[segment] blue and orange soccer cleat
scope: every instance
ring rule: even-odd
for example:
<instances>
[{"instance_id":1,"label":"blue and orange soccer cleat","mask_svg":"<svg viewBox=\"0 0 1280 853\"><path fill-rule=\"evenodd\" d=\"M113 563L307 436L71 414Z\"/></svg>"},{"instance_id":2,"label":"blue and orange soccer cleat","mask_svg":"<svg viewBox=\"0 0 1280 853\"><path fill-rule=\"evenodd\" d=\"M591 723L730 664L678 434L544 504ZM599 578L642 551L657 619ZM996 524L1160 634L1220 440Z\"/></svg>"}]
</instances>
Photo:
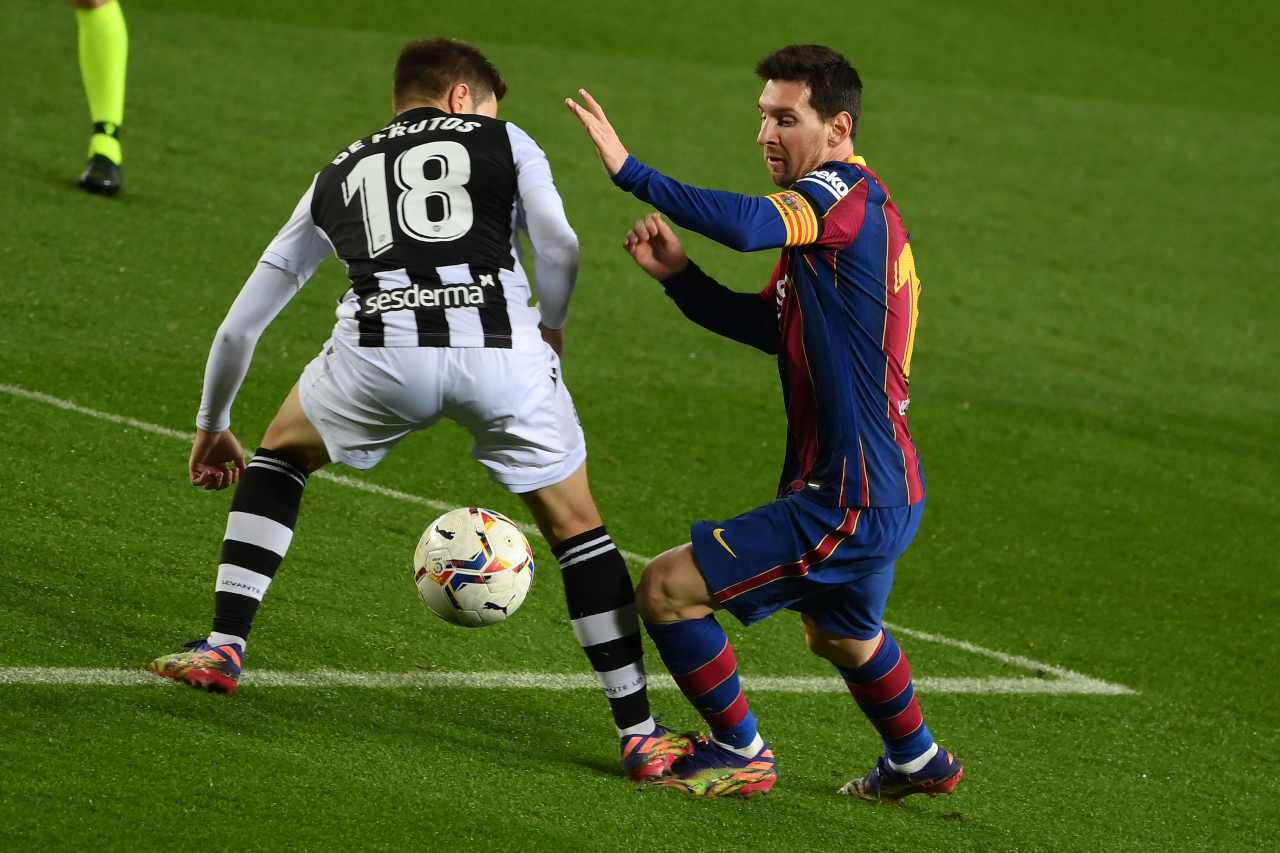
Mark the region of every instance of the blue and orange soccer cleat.
<instances>
[{"instance_id":1,"label":"blue and orange soccer cleat","mask_svg":"<svg viewBox=\"0 0 1280 853\"><path fill-rule=\"evenodd\" d=\"M674 733L659 724L652 733L645 735L629 735L622 738L620 743L621 759L625 776L632 781L645 782L658 778L667 773L673 763L691 751L694 745L688 736Z\"/></svg>"},{"instance_id":2,"label":"blue and orange soccer cleat","mask_svg":"<svg viewBox=\"0 0 1280 853\"><path fill-rule=\"evenodd\" d=\"M232 694L236 691L242 668L243 650L237 643L211 647L203 640L194 640L183 645L186 651L157 658L148 665L148 670L159 676L182 682L194 687L216 693Z\"/></svg>"},{"instance_id":3,"label":"blue and orange soccer cleat","mask_svg":"<svg viewBox=\"0 0 1280 853\"><path fill-rule=\"evenodd\" d=\"M940 748L933 758L919 771L909 774L892 769L885 757L880 757L875 766L863 777L850 781L839 789L839 793L872 801L899 803L904 797L915 794L925 794L931 797L952 793L964 777L964 769L952 753Z\"/></svg>"},{"instance_id":4,"label":"blue and orange soccer cleat","mask_svg":"<svg viewBox=\"0 0 1280 853\"><path fill-rule=\"evenodd\" d=\"M747 797L768 792L776 783L778 776L775 760L771 749L766 743L754 757L746 758L720 746L706 737L698 737L691 751L673 764L669 774L653 781L652 786L670 787L695 797L710 798L730 796Z\"/></svg>"}]
</instances>

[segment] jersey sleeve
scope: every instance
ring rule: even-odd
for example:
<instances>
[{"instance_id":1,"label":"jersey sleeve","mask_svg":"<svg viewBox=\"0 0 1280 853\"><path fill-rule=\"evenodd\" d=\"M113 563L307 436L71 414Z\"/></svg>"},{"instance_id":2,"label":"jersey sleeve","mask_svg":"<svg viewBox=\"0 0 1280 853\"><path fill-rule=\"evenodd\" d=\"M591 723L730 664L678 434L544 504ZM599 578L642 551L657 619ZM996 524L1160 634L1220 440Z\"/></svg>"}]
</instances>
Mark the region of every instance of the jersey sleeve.
<instances>
[{"instance_id":1,"label":"jersey sleeve","mask_svg":"<svg viewBox=\"0 0 1280 853\"><path fill-rule=\"evenodd\" d=\"M514 124L508 123L507 128L517 175L519 222L528 235L534 256L534 271L538 295L538 305L543 325L549 328L561 328L566 322L569 301L575 284L579 257L578 239L568 221L545 154L529 135Z\"/></svg>"},{"instance_id":2,"label":"jersey sleeve","mask_svg":"<svg viewBox=\"0 0 1280 853\"><path fill-rule=\"evenodd\" d=\"M260 261L245 283L217 332L207 360L202 395L196 423L200 429L215 432L229 428L232 403L249 368L253 353L261 334L298 291L297 281L292 273L265 261Z\"/></svg>"},{"instance_id":3,"label":"jersey sleeve","mask_svg":"<svg viewBox=\"0 0 1280 853\"><path fill-rule=\"evenodd\" d=\"M333 250L328 240L314 221L311 210L312 200L316 185L314 177L312 183L297 204L289 219L272 240L261 257L260 261L290 273L296 278L298 288L303 286L323 261Z\"/></svg>"},{"instance_id":4,"label":"jersey sleeve","mask_svg":"<svg viewBox=\"0 0 1280 853\"><path fill-rule=\"evenodd\" d=\"M613 179L616 185L659 210L680 226L697 232L738 251L754 251L788 245L790 235L779 206L768 196L751 196L730 192L700 188L677 181L630 156Z\"/></svg>"},{"instance_id":5,"label":"jersey sleeve","mask_svg":"<svg viewBox=\"0 0 1280 853\"><path fill-rule=\"evenodd\" d=\"M861 223L857 201L845 202L850 197L866 199L865 179L852 164L830 163L805 175L788 189L765 196L752 196L695 187L676 181L630 156L613 179L615 184L661 211L678 224L740 251L810 245L837 246L851 243Z\"/></svg>"}]
</instances>

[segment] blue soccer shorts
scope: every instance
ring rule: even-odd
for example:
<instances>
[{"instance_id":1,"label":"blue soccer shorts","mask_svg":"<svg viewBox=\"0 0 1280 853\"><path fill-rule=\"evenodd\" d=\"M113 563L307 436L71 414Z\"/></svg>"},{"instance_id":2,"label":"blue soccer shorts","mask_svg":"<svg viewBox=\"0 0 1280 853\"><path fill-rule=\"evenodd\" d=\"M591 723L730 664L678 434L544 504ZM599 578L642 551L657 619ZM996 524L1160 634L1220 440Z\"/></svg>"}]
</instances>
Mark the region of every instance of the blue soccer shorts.
<instances>
[{"instance_id":1,"label":"blue soccer shorts","mask_svg":"<svg viewBox=\"0 0 1280 853\"><path fill-rule=\"evenodd\" d=\"M698 521L691 528L692 545L697 564L716 602L747 626L785 608L802 612L833 636L872 639L878 634L893 580L895 562L915 537L923 512L923 502L904 507L826 507L799 491L766 505L725 521Z\"/></svg>"}]
</instances>

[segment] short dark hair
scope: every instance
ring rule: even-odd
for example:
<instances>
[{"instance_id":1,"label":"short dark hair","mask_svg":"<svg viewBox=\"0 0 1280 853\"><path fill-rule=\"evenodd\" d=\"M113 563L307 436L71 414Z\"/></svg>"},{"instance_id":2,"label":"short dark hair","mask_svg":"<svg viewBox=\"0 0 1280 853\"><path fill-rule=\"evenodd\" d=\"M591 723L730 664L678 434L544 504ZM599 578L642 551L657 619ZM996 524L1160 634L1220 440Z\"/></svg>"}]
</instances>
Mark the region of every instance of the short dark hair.
<instances>
[{"instance_id":1,"label":"short dark hair","mask_svg":"<svg viewBox=\"0 0 1280 853\"><path fill-rule=\"evenodd\" d=\"M756 74L765 81L773 79L806 83L810 91L810 102L820 117L826 120L843 111L849 113L853 121L853 136L856 132L861 108L862 82L857 72L843 55L828 47L814 44L792 44L765 56L756 66Z\"/></svg>"},{"instance_id":2,"label":"short dark hair","mask_svg":"<svg viewBox=\"0 0 1280 853\"><path fill-rule=\"evenodd\" d=\"M490 94L500 101L506 95L507 85L496 67L477 49L466 43L446 38L411 41L400 52L395 69L393 97L397 105L414 98L435 100L445 97L452 86L460 82L465 83L474 90L476 100L484 100L484 96Z\"/></svg>"}]
</instances>

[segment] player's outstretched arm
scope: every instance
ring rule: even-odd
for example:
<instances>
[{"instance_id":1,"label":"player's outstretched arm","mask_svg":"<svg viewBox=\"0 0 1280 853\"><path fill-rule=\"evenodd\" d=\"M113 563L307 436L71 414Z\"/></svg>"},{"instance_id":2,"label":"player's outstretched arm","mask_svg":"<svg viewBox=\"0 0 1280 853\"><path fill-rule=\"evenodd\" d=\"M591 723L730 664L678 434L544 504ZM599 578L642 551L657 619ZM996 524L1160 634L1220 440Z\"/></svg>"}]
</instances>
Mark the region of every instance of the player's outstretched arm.
<instances>
[{"instance_id":1,"label":"player's outstretched arm","mask_svg":"<svg viewBox=\"0 0 1280 853\"><path fill-rule=\"evenodd\" d=\"M757 294L735 292L719 284L689 260L677 235L658 213L653 213L636 223L624 240L624 247L639 266L652 277L661 282L667 294L688 318L713 332L772 354L777 354L779 337L775 308Z\"/></svg>"},{"instance_id":2,"label":"player's outstretched arm","mask_svg":"<svg viewBox=\"0 0 1280 853\"><path fill-rule=\"evenodd\" d=\"M315 186L315 179L297 203L289 219L268 246L258 264L248 278L217 331L207 360L200 406L196 421L197 431L189 461L189 478L193 485L212 490L221 489L235 482L244 468L244 452L229 428L232 403L248 371L254 350L261 334L311 276L332 248L313 221L310 208Z\"/></svg>"},{"instance_id":3,"label":"player's outstretched arm","mask_svg":"<svg viewBox=\"0 0 1280 853\"><path fill-rule=\"evenodd\" d=\"M565 104L583 126L614 183L669 216L676 224L697 232L738 251L753 251L812 242L819 236L816 218L796 193L783 193L762 197L700 188L682 183L666 176L629 155L600 105L586 89L579 89L585 107L567 97ZM782 196L797 196L787 205Z\"/></svg>"}]
</instances>

